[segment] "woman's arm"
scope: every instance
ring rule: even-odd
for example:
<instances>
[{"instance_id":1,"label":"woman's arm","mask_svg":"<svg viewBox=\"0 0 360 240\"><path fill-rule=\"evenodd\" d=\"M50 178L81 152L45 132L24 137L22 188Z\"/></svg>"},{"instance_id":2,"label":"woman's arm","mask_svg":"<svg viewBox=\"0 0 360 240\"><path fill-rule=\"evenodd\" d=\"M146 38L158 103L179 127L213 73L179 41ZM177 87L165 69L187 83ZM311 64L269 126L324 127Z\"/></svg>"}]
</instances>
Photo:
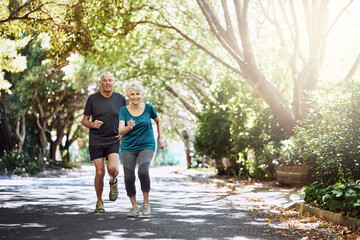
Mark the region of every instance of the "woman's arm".
<instances>
[{"instance_id":1,"label":"woman's arm","mask_svg":"<svg viewBox=\"0 0 360 240\"><path fill-rule=\"evenodd\" d=\"M160 149L164 149L165 147L165 143L163 141L162 123L160 118L158 117L153 120L156 122L158 134L158 140L160 145Z\"/></svg>"},{"instance_id":2,"label":"woman's arm","mask_svg":"<svg viewBox=\"0 0 360 240\"><path fill-rule=\"evenodd\" d=\"M119 122L119 134L122 135L123 135L129 132L135 125L135 121L134 121L131 119L130 119L127 126L125 126L125 121L121 120Z\"/></svg>"}]
</instances>

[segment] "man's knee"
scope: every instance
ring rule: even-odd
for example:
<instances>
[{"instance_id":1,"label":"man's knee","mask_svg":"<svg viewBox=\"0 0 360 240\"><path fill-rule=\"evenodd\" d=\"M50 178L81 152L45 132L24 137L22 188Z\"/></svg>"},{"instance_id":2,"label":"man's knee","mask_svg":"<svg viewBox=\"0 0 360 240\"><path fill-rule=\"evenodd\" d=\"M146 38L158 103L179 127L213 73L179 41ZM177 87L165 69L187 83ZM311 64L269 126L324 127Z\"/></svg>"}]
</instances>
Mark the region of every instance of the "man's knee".
<instances>
[{"instance_id":1,"label":"man's knee","mask_svg":"<svg viewBox=\"0 0 360 240\"><path fill-rule=\"evenodd\" d=\"M104 159L100 158L94 160L95 168L96 172L95 170L96 177L104 178L103 177L105 176L105 172Z\"/></svg>"},{"instance_id":2,"label":"man's knee","mask_svg":"<svg viewBox=\"0 0 360 240\"><path fill-rule=\"evenodd\" d=\"M119 155L115 153L112 154L111 154L107 157L108 159L107 168L109 173L118 173L119 157Z\"/></svg>"},{"instance_id":3,"label":"man's knee","mask_svg":"<svg viewBox=\"0 0 360 240\"><path fill-rule=\"evenodd\" d=\"M96 171L96 177L100 178L104 178L105 174L105 168L97 168Z\"/></svg>"}]
</instances>

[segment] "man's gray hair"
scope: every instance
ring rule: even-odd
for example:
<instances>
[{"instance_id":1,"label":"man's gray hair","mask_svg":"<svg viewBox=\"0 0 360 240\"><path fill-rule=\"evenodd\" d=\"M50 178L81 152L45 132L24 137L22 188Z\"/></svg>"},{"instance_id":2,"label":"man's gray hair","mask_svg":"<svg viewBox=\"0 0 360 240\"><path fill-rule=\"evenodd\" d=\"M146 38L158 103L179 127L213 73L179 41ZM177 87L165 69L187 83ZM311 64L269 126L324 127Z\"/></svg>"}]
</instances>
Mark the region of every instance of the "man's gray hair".
<instances>
[{"instance_id":1,"label":"man's gray hair","mask_svg":"<svg viewBox=\"0 0 360 240\"><path fill-rule=\"evenodd\" d=\"M127 97L130 93L131 88L132 89L136 91L137 92L141 92L139 93L143 94L144 90L142 86L137 82L133 82L129 83L126 87L126 91Z\"/></svg>"},{"instance_id":2,"label":"man's gray hair","mask_svg":"<svg viewBox=\"0 0 360 240\"><path fill-rule=\"evenodd\" d=\"M115 79L112 73L108 72L105 72L101 75L100 80L101 81L102 81L103 77L108 76L110 76L114 81Z\"/></svg>"}]
</instances>

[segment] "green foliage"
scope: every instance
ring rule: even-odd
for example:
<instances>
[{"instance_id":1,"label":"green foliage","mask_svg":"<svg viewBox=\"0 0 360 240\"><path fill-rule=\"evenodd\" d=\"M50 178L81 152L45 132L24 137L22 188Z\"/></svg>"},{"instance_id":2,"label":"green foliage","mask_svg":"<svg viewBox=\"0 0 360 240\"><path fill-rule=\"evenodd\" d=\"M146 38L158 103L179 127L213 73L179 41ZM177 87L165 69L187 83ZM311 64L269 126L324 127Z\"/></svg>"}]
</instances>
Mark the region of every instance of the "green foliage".
<instances>
[{"instance_id":1,"label":"green foliage","mask_svg":"<svg viewBox=\"0 0 360 240\"><path fill-rule=\"evenodd\" d=\"M241 174L244 177L254 177L260 179L270 179L275 177L275 170L273 162L274 157L279 150L281 140L285 139L284 131L276 117L273 114L269 107L265 105L263 101L254 99L248 92L246 95L246 90L245 86L242 86L245 90L238 94L237 98L230 103L231 107L231 117L232 123L231 127L232 149L238 155L242 165Z\"/></svg>"},{"instance_id":2,"label":"green foliage","mask_svg":"<svg viewBox=\"0 0 360 240\"><path fill-rule=\"evenodd\" d=\"M299 143L298 141L296 145L294 141L297 141L297 137L292 136L288 139L283 140L279 143L281 144L273 156L274 158L273 162L277 165L289 166L304 165L304 164L309 165L309 161L303 161L305 160L301 157L302 155L301 148L299 147Z\"/></svg>"},{"instance_id":3,"label":"green foliage","mask_svg":"<svg viewBox=\"0 0 360 240\"><path fill-rule=\"evenodd\" d=\"M198 129L195 138L194 147L198 155L205 155L215 159L218 170L222 172L220 161L223 157L234 158L234 155L231 149L231 138L230 131L231 121L229 115L229 111L227 104L230 98L235 95L238 89L230 84L231 83L225 80L218 83L218 86L214 86L215 91L212 92L212 96L202 101L204 105L203 110L198 116Z\"/></svg>"},{"instance_id":4,"label":"green foliage","mask_svg":"<svg viewBox=\"0 0 360 240\"><path fill-rule=\"evenodd\" d=\"M316 161L315 175L318 181L325 182L332 184L339 182L348 182L360 179L360 107L360 82L348 81L341 86L337 86L331 90L322 90L313 95L311 103L312 108L306 118L296 129L296 134L293 139L295 146L298 150L299 157L310 163Z\"/></svg>"},{"instance_id":5,"label":"green foliage","mask_svg":"<svg viewBox=\"0 0 360 240\"><path fill-rule=\"evenodd\" d=\"M34 175L41 171L41 167L37 165L38 164L34 161L35 157L25 152L19 153L15 151L6 151L0 159L0 172L19 174L25 173L29 173L33 175Z\"/></svg>"},{"instance_id":6,"label":"green foliage","mask_svg":"<svg viewBox=\"0 0 360 240\"><path fill-rule=\"evenodd\" d=\"M250 94L248 86L244 85L239 81L224 79L212 84L213 90L208 99L203 101L204 107L202 113L198 115L198 131L195 137L195 149L197 154L209 156L218 160L225 157L240 162L241 166L241 176L246 177L254 177L260 179L267 179L275 177L275 170L273 162L273 158L280 145L280 141L285 138L283 129L268 107L261 100L254 100Z\"/></svg>"},{"instance_id":7,"label":"green foliage","mask_svg":"<svg viewBox=\"0 0 360 240\"><path fill-rule=\"evenodd\" d=\"M314 203L319 205L323 209L329 210L334 212L338 212L342 211L344 216L350 216L360 218L360 182L336 183L333 185L324 184L318 181L313 184L309 186L304 187L305 195L304 199L306 203Z\"/></svg>"}]
</instances>

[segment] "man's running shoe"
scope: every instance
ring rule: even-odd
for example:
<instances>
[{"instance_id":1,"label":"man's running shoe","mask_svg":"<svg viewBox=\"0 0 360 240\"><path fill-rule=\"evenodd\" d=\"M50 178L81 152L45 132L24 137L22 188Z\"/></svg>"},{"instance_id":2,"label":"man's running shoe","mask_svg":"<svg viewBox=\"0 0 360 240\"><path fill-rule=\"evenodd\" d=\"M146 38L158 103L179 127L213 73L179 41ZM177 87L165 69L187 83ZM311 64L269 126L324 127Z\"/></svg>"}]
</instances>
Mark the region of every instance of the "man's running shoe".
<instances>
[{"instance_id":1,"label":"man's running shoe","mask_svg":"<svg viewBox=\"0 0 360 240\"><path fill-rule=\"evenodd\" d=\"M127 215L129 217L137 217L139 215L139 211L138 207L132 207L130 211Z\"/></svg>"},{"instance_id":2,"label":"man's running shoe","mask_svg":"<svg viewBox=\"0 0 360 240\"><path fill-rule=\"evenodd\" d=\"M95 212L98 213L104 213L105 211L103 204L103 202L97 202Z\"/></svg>"},{"instance_id":3,"label":"man's running shoe","mask_svg":"<svg viewBox=\"0 0 360 240\"><path fill-rule=\"evenodd\" d=\"M149 204L144 204L142 210L142 215L145 216L149 216L151 213L151 209Z\"/></svg>"},{"instance_id":4,"label":"man's running shoe","mask_svg":"<svg viewBox=\"0 0 360 240\"><path fill-rule=\"evenodd\" d=\"M116 178L116 182L112 184L110 182L109 185L110 183L110 188L109 197L110 201L116 201L118 197L118 181Z\"/></svg>"}]
</instances>

